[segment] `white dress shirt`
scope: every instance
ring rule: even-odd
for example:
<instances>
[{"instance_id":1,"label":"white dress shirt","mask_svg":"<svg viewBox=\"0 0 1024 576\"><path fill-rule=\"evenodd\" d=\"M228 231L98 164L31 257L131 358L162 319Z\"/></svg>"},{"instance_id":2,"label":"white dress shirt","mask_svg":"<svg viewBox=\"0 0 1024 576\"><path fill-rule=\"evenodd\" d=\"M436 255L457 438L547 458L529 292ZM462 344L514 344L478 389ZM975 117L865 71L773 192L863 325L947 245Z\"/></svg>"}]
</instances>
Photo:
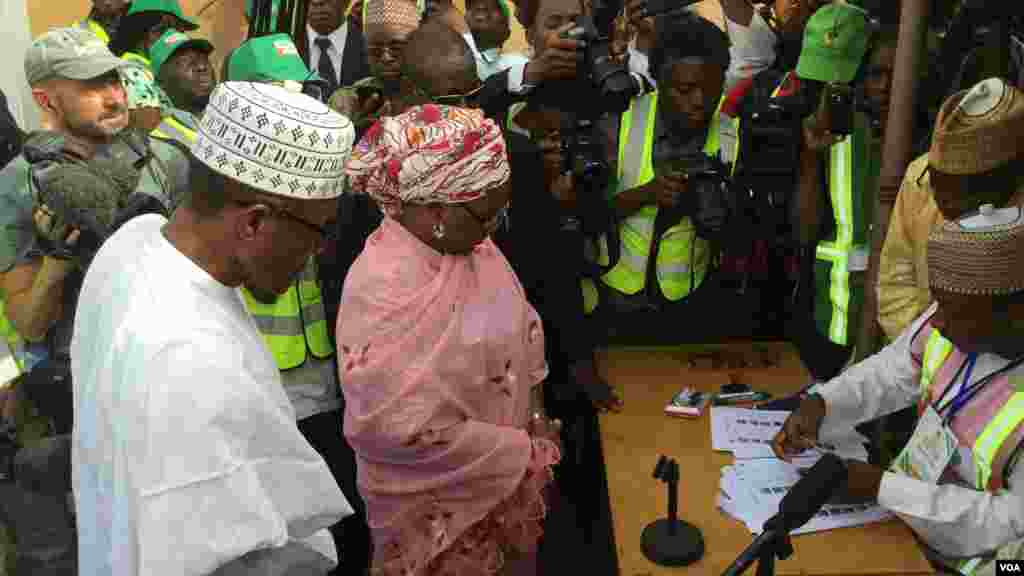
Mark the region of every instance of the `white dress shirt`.
<instances>
[{"instance_id":1,"label":"white dress shirt","mask_svg":"<svg viewBox=\"0 0 1024 576\"><path fill-rule=\"evenodd\" d=\"M353 512L323 460L300 433L273 358L262 340L238 290L221 284L173 246L161 233L165 218L151 214L129 221L102 246L86 274L78 305L71 349L74 399L72 472L79 540L79 571L92 576L154 576L245 575L324 574L336 564L336 551L327 527Z\"/></svg>"},{"instance_id":2,"label":"white dress shirt","mask_svg":"<svg viewBox=\"0 0 1024 576\"><path fill-rule=\"evenodd\" d=\"M951 484L937 485L924 482L894 472L885 472L880 487L878 501L880 505L896 513L934 550L949 558L973 557L992 552L1024 538L1024 482L1014 482L1013 477L1017 467L1014 461L1008 473L1009 489L996 493L977 491L970 487ZM875 355L850 368L831 381L816 387L825 401L827 412L820 431L823 438L838 434L854 425L913 405L918 401L920 368L911 358L910 346L913 335L934 309L934 305L891 344ZM972 382L1007 365L1007 360L992 354L983 354L978 357ZM963 448L957 470L962 478L971 478L975 475L969 451ZM1023 367L1009 373L1023 373Z\"/></svg>"},{"instance_id":3,"label":"white dress shirt","mask_svg":"<svg viewBox=\"0 0 1024 576\"><path fill-rule=\"evenodd\" d=\"M331 41L332 45L328 51L328 55L333 65L334 70L338 77L334 78L334 82L340 82L340 78L343 60L343 51L345 47L347 39L348 25L347 20L341 26L325 37ZM317 73L321 56L321 50L315 43L321 35L307 25L308 52L309 56L309 69Z\"/></svg>"}]
</instances>

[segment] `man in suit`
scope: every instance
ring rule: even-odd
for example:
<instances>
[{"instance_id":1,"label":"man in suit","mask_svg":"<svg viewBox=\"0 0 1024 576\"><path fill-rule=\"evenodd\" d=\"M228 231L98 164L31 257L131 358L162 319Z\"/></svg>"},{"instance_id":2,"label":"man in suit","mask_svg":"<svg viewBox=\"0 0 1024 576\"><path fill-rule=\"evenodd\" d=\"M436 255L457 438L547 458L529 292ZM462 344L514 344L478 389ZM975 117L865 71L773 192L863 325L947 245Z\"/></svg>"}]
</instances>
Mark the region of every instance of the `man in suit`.
<instances>
[{"instance_id":1,"label":"man in suit","mask_svg":"<svg viewBox=\"0 0 1024 576\"><path fill-rule=\"evenodd\" d=\"M307 66L328 83L329 93L333 93L337 88L350 85L357 81L370 75L363 35L361 29L349 25L345 15L350 0L310 0L307 16Z\"/></svg>"}]
</instances>

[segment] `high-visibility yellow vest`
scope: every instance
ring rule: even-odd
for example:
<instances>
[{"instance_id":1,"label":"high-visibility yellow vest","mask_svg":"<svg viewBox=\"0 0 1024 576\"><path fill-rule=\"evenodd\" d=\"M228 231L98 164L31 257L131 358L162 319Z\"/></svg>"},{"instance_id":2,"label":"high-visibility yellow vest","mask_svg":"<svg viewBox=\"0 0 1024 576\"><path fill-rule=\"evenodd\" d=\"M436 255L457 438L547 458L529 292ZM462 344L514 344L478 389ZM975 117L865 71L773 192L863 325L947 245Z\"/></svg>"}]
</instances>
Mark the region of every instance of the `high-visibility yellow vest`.
<instances>
[{"instance_id":1,"label":"high-visibility yellow vest","mask_svg":"<svg viewBox=\"0 0 1024 576\"><path fill-rule=\"evenodd\" d=\"M141 64L148 70L152 70L152 65L151 60L137 53L133 52L126 52L120 57L124 60L128 61L137 62Z\"/></svg>"},{"instance_id":2,"label":"high-visibility yellow vest","mask_svg":"<svg viewBox=\"0 0 1024 576\"><path fill-rule=\"evenodd\" d=\"M816 248L815 284L816 290L814 308L817 327L835 344L846 346L850 339L851 309L856 308L863 300L863 289L853 289L850 284L851 256L856 255L859 269L866 264L867 225L864 175L872 168L864 164L871 161L868 150L868 127L858 117L852 134L830 148L829 179L829 193L835 224L834 237L819 242ZM777 99L790 79L790 73L784 76L770 96ZM737 142L741 135L737 126Z\"/></svg>"},{"instance_id":3,"label":"high-visibility yellow vest","mask_svg":"<svg viewBox=\"0 0 1024 576\"><path fill-rule=\"evenodd\" d=\"M973 478L962 478L975 490L983 492L997 492L1006 488L1005 478L1006 468L1022 439L1021 426L1024 422L1024 392L1018 391L1009 374L1002 374L987 385L994 392L986 395L979 393L949 425L961 446L969 447L974 470ZM955 378L959 373L957 369L964 360L964 354L956 350L953 344L928 322L911 342L911 352L919 354L923 349L920 379L920 400L918 406L919 413L943 394L946 388L956 385ZM985 556L956 560L955 567L960 574L970 576L986 560Z\"/></svg>"},{"instance_id":4,"label":"high-visibility yellow vest","mask_svg":"<svg viewBox=\"0 0 1024 576\"><path fill-rule=\"evenodd\" d=\"M88 17L77 22L76 26L84 30L91 32L102 40L105 44L109 44L111 40L106 30L97 22Z\"/></svg>"},{"instance_id":5,"label":"high-visibility yellow vest","mask_svg":"<svg viewBox=\"0 0 1024 576\"><path fill-rule=\"evenodd\" d=\"M317 359L329 358L335 353L330 343L324 307L313 261L311 258L293 286L272 303L266 304L257 301L248 290L243 288L242 292L248 309L281 371L301 366L306 361L307 352Z\"/></svg>"},{"instance_id":6,"label":"high-visibility yellow vest","mask_svg":"<svg viewBox=\"0 0 1024 576\"><path fill-rule=\"evenodd\" d=\"M20 356L23 345L23 341L17 333L13 325L6 316L5 309L5 303L2 292L0 295L0 338L6 346L6 351L0 350L0 374L4 375L0 380L0 390L12 379L7 379L5 375L14 374L21 374L24 370Z\"/></svg>"},{"instance_id":7,"label":"high-visibility yellow vest","mask_svg":"<svg viewBox=\"0 0 1024 576\"><path fill-rule=\"evenodd\" d=\"M197 137L197 132L187 126L172 115L166 115L159 125L151 132L151 135L166 140L176 140L189 147L194 143Z\"/></svg>"},{"instance_id":8,"label":"high-visibility yellow vest","mask_svg":"<svg viewBox=\"0 0 1024 576\"><path fill-rule=\"evenodd\" d=\"M697 237L691 220L685 216L680 222L667 230L660 238L656 263L656 275L662 292L667 299L677 301L687 296L702 283L707 270L709 255L707 241ZM657 90L633 99L630 108L622 115L620 125L617 182L613 195L646 184L654 179L652 157L656 119ZM624 220L620 226L620 257L618 263L601 278L605 284L625 294L632 295L642 290L646 285L648 261L654 240L654 230L658 209L657 205L648 205ZM712 116L703 152L710 156L718 155L720 149L719 114L718 109ZM603 238L598 243L598 264L607 265L609 261L607 245ZM584 295L596 293L584 286Z\"/></svg>"},{"instance_id":9,"label":"high-visibility yellow vest","mask_svg":"<svg viewBox=\"0 0 1024 576\"><path fill-rule=\"evenodd\" d=\"M867 171L876 169L868 165L874 161L869 158L867 125L859 121L854 123L854 132L830 148L829 171L829 194L835 225L834 236L820 241L816 247L816 322L819 328L833 343L846 346L852 337L851 322L859 320L851 315L863 300L862 290L850 285L850 272L867 269L867 223L866 212L871 209L866 204L865 176Z\"/></svg>"}]
</instances>

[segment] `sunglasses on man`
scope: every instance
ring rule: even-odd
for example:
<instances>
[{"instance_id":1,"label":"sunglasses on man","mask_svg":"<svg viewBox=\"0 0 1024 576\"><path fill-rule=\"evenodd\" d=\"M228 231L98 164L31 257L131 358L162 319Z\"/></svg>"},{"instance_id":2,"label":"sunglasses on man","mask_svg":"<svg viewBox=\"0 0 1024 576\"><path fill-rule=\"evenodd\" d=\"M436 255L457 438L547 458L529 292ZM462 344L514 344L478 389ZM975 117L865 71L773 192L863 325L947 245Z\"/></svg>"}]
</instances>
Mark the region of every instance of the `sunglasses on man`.
<instances>
[{"instance_id":1,"label":"sunglasses on man","mask_svg":"<svg viewBox=\"0 0 1024 576\"><path fill-rule=\"evenodd\" d=\"M484 84L480 83L473 89L467 92L459 94L452 94L436 96L431 94L429 91L413 82L407 77L405 78L409 80L413 90L418 96L429 99L435 104L442 105L465 108L480 108L480 97Z\"/></svg>"}]
</instances>

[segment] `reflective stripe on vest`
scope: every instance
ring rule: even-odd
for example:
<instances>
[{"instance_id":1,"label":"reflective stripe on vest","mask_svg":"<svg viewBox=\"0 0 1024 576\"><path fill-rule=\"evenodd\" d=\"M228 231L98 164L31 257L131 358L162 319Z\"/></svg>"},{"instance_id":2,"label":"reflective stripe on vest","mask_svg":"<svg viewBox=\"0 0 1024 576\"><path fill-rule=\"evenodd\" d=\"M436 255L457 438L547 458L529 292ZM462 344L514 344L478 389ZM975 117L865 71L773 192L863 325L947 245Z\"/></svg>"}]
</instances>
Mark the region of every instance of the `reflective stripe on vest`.
<instances>
[{"instance_id":1,"label":"reflective stripe on vest","mask_svg":"<svg viewBox=\"0 0 1024 576\"><path fill-rule=\"evenodd\" d=\"M271 304L265 304L256 300L247 289L242 291L247 307L273 356L279 369L285 370L297 367L305 363L307 351L315 358L321 359L330 357L333 353L328 336L328 329L319 287L317 283L314 267L310 259L297 282Z\"/></svg>"},{"instance_id":2,"label":"reflective stripe on vest","mask_svg":"<svg viewBox=\"0 0 1024 576\"><path fill-rule=\"evenodd\" d=\"M527 104L526 102L518 102L513 104L509 107L507 120L506 123L506 128L511 132L520 134L525 136L530 137L530 133L515 122L515 116L525 108Z\"/></svg>"},{"instance_id":3,"label":"reflective stripe on vest","mask_svg":"<svg viewBox=\"0 0 1024 576\"><path fill-rule=\"evenodd\" d=\"M836 241L821 241L816 248L816 258L830 263L829 295L832 307L828 333L829 339L836 344L847 345L848 319L850 296L848 260L850 251L853 247L852 181L853 177L853 147L852 136L848 136L842 141L832 146L830 152L829 192L836 226Z\"/></svg>"},{"instance_id":4,"label":"reflective stripe on vest","mask_svg":"<svg viewBox=\"0 0 1024 576\"><path fill-rule=\"evenodd\" d=\"M172 116L168 115L161 122L151 133L153 136L167 140L176 140L190 147L195 141L197 137L197 132L189 128Z\"/></svg>"},{"instance_id":5,"label":"reflective stripe on vest","mask_svg":"<svg viewBox=\"0 0 1024 576\"><path fill-rule=\"evenodd\" d=\"M106 30L98 23L90 18L80 20L77 24L78 28L91 32L99 38L106 44L110 44L110 38Z\"/></svg>"},{"instance_id":6,"label":"reflective stripe on vest","mask_svg":"<svg viewBox=\"0 0 1024 576\"><path fill-rule=\"evenodd\" d=\"M137 62L145 66L145 69L152 70L151 61L143 56L133 52L126 52L120 57L124 60Z\"/></svg>"},{"instance_id":7,"label":"reflective stripe on vest","mask_svg":"<svg viewBox=\"0 0 1024 576\"><path fill-rule=\"evenodd\" d=\"M691 220L685 217L678 224L668 229L660 239L655 271L662 292L668 300L677 301L685 297L702 282L706 271L708 250L706 240L696 237ZM618 161L618 180L615 194L646 184L655 178L652 162L658 92L654 91L633 99L630 108L622 115L620 123ZM646 272L652 246L658 207L649 204L624 220L620 227L620 260L602 279L607 285L625 294L632 295L643 289L646 283ZM720 109L724 96L711 119L703 151L707 156L718 155L720 148ZM599 240L599 264L606 265L610 262L605 238Z\"/></svg>"},{"instance_id":8,"label":"reflective stripe on vest","mask_svg":"<svg viewBox=\"0 0 1024 576\"><path fill-rule=\"evenodd\" d=\"M974 572L981 563L983 559L979 557L960 561L957 567L959 573L964 576L972 576Z\"/></svg>"},{"instance_id":9,"label":"reflective stripe on vest","mask_svg":"<svg viewBox=\"0 0 1024 576\"><path fill-rule=\"evenodd\" d=\"M1024 392L1014 391L993 414L982 414L987 420L983 427L974 426L968 427L981 430L975 438L963 438L960 432L963 421L954 426L959 442L970 445L975 477L969 480L977 490L995 491L1003 486L1002 470L996 470L997 474L993 477L993 467L997 462L1006 461L1015 446L1004 445L1024 421ZM938 383L936 377L943 365L953 357L953 344L940 334L938 330L932 328L925 347L921 377L921 387L929 391L920 407L922 411L930 398L938 396ZM970 414L961 414L961 418L970 417ZM997 385L998 379L987 385ZM945 383L948 387L956 383ZM956 372L949 370L950 375Z\"/></svg>"},{"instance_id":10,"label":"reflective stripe on vest","mask_svg":"<svg viewBox=\"0 0 1024 576\"><path fill-rule=\"evenodd\" d=\"M22 373L24 369L21 359L23 344L13 325L6 316L4 299L0 298L0 337L5 345L6 350L0 350L0 388Z\"/></svg>"}]
</instances>

